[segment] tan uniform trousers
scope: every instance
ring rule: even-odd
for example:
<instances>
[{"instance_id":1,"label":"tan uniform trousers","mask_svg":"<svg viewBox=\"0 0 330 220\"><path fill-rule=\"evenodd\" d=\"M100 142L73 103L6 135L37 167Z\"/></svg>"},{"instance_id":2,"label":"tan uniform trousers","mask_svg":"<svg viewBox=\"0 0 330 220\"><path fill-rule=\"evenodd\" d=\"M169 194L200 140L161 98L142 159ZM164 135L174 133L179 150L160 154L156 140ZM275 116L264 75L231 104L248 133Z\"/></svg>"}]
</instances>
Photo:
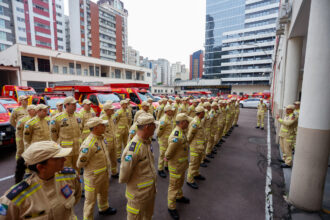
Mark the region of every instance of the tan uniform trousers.
<instances>
[{"instance_id":1,"label":"tan uniform trousers","mask_svg":"<svg viewBox=\"0 0 330 220\"><path fill-rule=\"evenodd\" d=\"M216 135L215 138L215 144L216 144L221 140L223 136L224 126L223 124L220 124L217 129Z\"/></svg>"},{"instance_id":2,"label":"tan uniform trousers","mask_svg":"<svg viewBox=\"0 0 330 220\"><path fill-rule=\"evenodd\" d=\"M151 220L153 215L154 210L155 196L156 195L151 195L149 200L143 201L136 201L129 199L128 198L127 207L127 220Z\"/></svg>"},{"instance_id":3,"label":"tan uniform trousers","mask_svg":"<svg viewBox=\"0 0 330 220\"><path fill-rule=\"evenodd\" d=\"M206 151L206 155L209 155L213 149L214 145L215 137L215 132L210 132L206 131L207 143Z\"/></svg>"},{"instance_id":4,"label":"tan uniform trousers","mask_svg":"<svg viewBox=\"0 0 330 220\"><path fill-rule=\"evenodd\" d=\"M118 173L117 164L117 157L116 148L116 144L115 140L111 140L108 138L106 138L107 144L107 146L106 144L109 153L109 157L111 169L111 175L116 175Z\"/></svg>"},{"instance_id":5,"label":"tan uniform trousers","mask_svg":"<svg viewBox=\"0 0 330 220\"><path fill-rule=\"evenodd\" d=\"M283 156L284 163L290 166L292 166L292 153L293 141L289 139L282 137L280 137L280 145Z\"/></svg>"},{"instance_id":6,"label":"tan uniform trousers","mask_svg":"<svg viewBox=\"0 0 330 220\"><path fill-rule=\"evenodd\" d=\"M117 149L117 159L121 158L122 149L126 147L128 140L128 136L129 134L128 129L120 129L120 130L116 132L117 146L116 145Z\"/></svg>"},{"instance_id":7,"label":"tan uniform trousers","mask_svg":"<svg viewBox=\"0 0 330 220\"><path fill-rule=\"evenodd\" d=\"M233 125L237 125L239 117L239 112L240 114L239 109L237 112L236 110L235 117Z\"/></svg>"},{"instance_id":8,"label":"tan uniform trousers","mask_svg":"<svg viewBox=\"0 0 330 220\"><path fill-rule=\"evenodd\" d=\"M108 199L109 178L109 174L107 170L104 171L100 173L96 174L95 175L96 170L94 173L84 173L85 195L84 209L83 212L84 220L90 220L94 219L94 207L97 199L98 209L100 211L104 211L108 209L109 208Z\"/></svg>"},{"instance_id":9,"label":"tan uniform trousers","mask_svg":"<svg viewBox=\"0 0 330 220\"><path fill-rule=\"evenodd\" d=\"M203 151L196 151L192 152L190 149L190 158L188 171L187 178L187 182L192 183L194 183L194 177L199 175L199 171L200 165L203 159L204 157L205 159L205 155Z\"/></svg>"},{"instance_id":10,"label":"tan uniform trousers","mask_svg":"<svg viewBox=\"0 0 330 220\"><path fill-rule=\"evenodd\" d=\"M257 126L262 127L263 129L264 125L264 113L258 113L257 116Z\"/></svg>"},{"instance_id":11,"label":"tan uniform trousers","mask_svg":"<svg viewBox=\"0 0 330 220\"><path fill-rule=\"evenodd\" d=\"M172 210L176 209L176 199L179 199L183 197L183 193L182 188L184 183L185 177L185 172L179 173L178 174L171 171L170 172L170 178L168 190L168 208Z\"/></svg>"},{"instance_id":12,"label":"tan uniform trousers","mask_svg":"<svg viewBox=\"0 0 330 220\"><path fill-rule=\"evenodd\" d=\"M79 155L77 154L75 155L73 155L65 157L66 159L64 163L64 167L70 167L76 170L76 171L80 171L79 170L76 165L77 163L77 162Z\"/></svg>"},{"instance_id":13,"label":"tan uniform trousers","mask_svg":"<svg viewBox=\"0 0 330 220\"><path fill-rule=\"evenodd\" d=\"M164 161L165 153L167 149L168 145L168 142L166 141L158 140L159 144L159 149L158 166L158 170L160 171L164 169L164 165L166 167L168 167L168 162L166 161Z\"/></svg>"}]
</instances>

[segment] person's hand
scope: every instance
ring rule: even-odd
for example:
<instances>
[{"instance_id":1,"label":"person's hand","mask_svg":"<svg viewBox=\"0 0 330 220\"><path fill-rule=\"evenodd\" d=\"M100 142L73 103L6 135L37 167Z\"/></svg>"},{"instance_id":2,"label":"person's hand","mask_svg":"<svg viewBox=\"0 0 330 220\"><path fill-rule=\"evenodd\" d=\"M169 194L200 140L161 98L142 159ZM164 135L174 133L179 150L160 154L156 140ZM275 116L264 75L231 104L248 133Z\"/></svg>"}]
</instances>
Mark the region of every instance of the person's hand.
<instances>
[{"instance_id":1,"label":"person's hand","mask_svg":"<svg viewBox=\"0 0 330 220\"><path fill-rule=\"evenodd\" d=\"M277 119L281 118L280 117L277 113L276 118Z\"/></svg>"},{"instance_id":2,"label":"person's hand","mask_svg":"<svg viewBox=\"0 0 330 220\"><path fill-rule=\"evenodd\" d=\"M165 156L164 159L164 161L168 162L168 160Z\"/></svg>"}]
</instances>

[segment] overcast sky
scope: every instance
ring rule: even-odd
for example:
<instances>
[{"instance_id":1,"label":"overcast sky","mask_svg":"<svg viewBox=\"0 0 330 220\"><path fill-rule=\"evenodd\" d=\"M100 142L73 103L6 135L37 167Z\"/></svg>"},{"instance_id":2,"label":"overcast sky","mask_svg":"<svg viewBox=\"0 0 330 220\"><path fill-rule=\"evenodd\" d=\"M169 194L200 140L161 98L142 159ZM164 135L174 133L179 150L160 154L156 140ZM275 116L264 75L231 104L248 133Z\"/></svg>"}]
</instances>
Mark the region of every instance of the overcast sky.
<instances>
[{"instance_id":1,"label":"overcast sky","mask_svg":"<svg viewBox=\"0 0 330 220\"><path fill-rule=\"evenodd\" d=\"M125 7L128 11L128 44L134 48L140 51L140 55L152 59L163 58L167 59L172 63L180 61L189 67L189 57L192 52L203 49L205 30L205 10L206 5L205 0L123 0ZM65 14L68 14L68 0L65 0ZM97 2L97 0L92 1Z\"/></svg>"}]
</instances>

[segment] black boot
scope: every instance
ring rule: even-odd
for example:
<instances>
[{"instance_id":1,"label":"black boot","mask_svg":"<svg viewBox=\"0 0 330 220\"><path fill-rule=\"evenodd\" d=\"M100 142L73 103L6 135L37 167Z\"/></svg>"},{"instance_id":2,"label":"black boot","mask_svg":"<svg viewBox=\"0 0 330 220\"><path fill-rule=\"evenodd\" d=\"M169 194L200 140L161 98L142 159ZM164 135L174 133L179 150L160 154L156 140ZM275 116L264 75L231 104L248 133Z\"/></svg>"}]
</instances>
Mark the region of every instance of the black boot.
<instances>
[{"instance_id":1,"label":"black boot","mask_svg":"<svg viewBox=\"0 0 330 220\"><path fill-rule=\"evenodd\" d=\"M116 214L117 210L115 208L109 207L107 210L103 211L99 211L99 214L102 215L112 215Z\"/></svg>"},{"instance_id":2,"label":"black boot","mask_svg":"<svg viewBox=\"0 0 330 220\"><path fill-rule=\"evenodd\" d=\"M285 164L281 164L281 168L291 168L293 166L290 166L284 163Z\"/></svg>"},{"instance_id":3,"label":"black boot","mask_svg":"<svg viewBox=\"0 0 330 220\"><path fill-rule=\"evenodd\" d=\"M194 179L201 180L206 180L206 178L204 176L200 175L196 176L195 175Z\"/></svg>"},{"instance_id":4,"label":"black boot","mask_svg":"<svg viewBox=\"0 0 330 220\"><path fill-rule=\"evenodd\" d=\"M117 161L119 163L121 163L121 158L118 158Z\"/></svg>"},{"instance_id":5,"label":"black boot","mask_svg":"<svg viewBox=\"0 0 330 220\"><path fill-rule=\"evenodd\" d=\"M203 163L206 163L204 162L209 163L210 163L210 160L209 160L205 158Z\"/></svg>"},{"instance_id":6,"label":"black boot","mask_svg":"<svg viewBox=\"0 0 330 220\"><path fill-rule=\"evenodd\" d=\"M260 126L256 126L257 130L259 127Z\"/></svg>"},{"instance_id":7,"label":"black boot","mask_svg":"<svg viewBox=\"0 0 330 220\"><path fill-rule=\"evenodd\" d=\"M179 198L181 199L176 199L176 202L180 203L189 204L190 202L191 201L187 198L183 196L184 197Z\"/></svg>"},{"instance_id":8,"label":"black boot","mask_svg":"<svg viewBox=\"0 0 330 220\"><path fill-rule=\"evenodd\" d=\"M206 163L202 163L201 162L200 167L202 167L206 168L207 166L207 164Z\"/></svg>"},{"instance_id":9,"label":"black boot","mask_svg":"<svg viewBox=\"0 0 330 220\"><path fill-rule=\"evenodd\" d=\"M166 178L166 174L163 170L159 170L161 171L158 171L158 175L163 178Z\"/></svg>"},{"instance_id":10,"label":"black boot","mask_svg":"<svg viewBox=\"0 0 330 220\"><path fill-rule=\"evenodd\" d=\"M167 166L165 166L165 171L169 172L167 171L169 170Z\"/></svg>"},{"instance_id":11,"label":"black boot","mask_svg":"<svg viewBox=\"0 0 330 220\"><path fill-rule=\"evenodd\" d=\"M215 157L211 154L207 154L209 155L207 155L205 156L209 158L213 158Z\"/></svg>"},{"instance_id":12,"label":"black boot","mask_svg":"<svg viewBox=\"0 0 330 220\"><path fill-rule=\"evenodd\" d=\"M118 174L111 175L111 177L116 179L119 178L119 174L117 173Z\"/></svg>"},{"instance_id":13,"label":"black boot","mask_svg":"<svg viewBox=\"0 0 330 220\"><path fill-rule=\"evenodd\" d=\"M176 209L173 210L169 209L168 210L169 213L173 219L177 220L181 219L179 217L179 215Z\"/></svg>"},{"instance_id":14,"label":"black boot","mask_svg":"<svg viewBox=\"0 0 330 220\"><path fill-rule=\"evenodd\" d=\"M198 186L195 182L191 183L187 182L187 185L194 189L198 189Z\"/></svg>"}]
</instances>

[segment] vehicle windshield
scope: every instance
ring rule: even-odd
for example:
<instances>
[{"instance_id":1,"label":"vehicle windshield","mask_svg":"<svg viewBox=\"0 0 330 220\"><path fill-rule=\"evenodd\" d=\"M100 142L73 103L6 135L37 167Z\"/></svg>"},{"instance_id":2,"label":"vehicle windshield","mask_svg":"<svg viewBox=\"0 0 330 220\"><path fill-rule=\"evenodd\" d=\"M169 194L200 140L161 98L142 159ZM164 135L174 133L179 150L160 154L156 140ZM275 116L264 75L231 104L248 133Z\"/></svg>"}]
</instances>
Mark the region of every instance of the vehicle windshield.
<instances>
[{"instance_id":1,"label":"vehicle windshield","mask_svg":"<svg viewBox=\"0 0 330 220\"><path fill-rule=\"evenodd\" d=\"M60 98L56 99L51 99L47 100L48 107L49 105L51 109L56 109L56 103L58 102L62 102L63 104L64 100L65 99L61 99Z\"/></svg>"},{"instance_id":2,"label":"vehicle windshield","mask_svg":"<svg viewBox=\"0 0 330 220\"><path fill-rule=\"evenodd\" d=\"M17 104L17 102L15 100L11 99L0 99L0 103L5 104Z\"/></svg>"},{"instance_id":3,"label":"vehicle windshield","mask_svg":"<svg viewBox=\"0 0 330 220\"><path fill-rule=\"evenodd\" d=\"M0 113L6 113L7 111L2 104L1 106L0 104Z\"/></svg>"},{"instance_id":4,"label":"vehicle windshield","mask_svg":"<svg viewBox=\"0 0 330 220\"><path fill-rule=\"evenodd\" d=\"M148 97L145 95L141 93L138 93L139 96L142 101L147 101Z\"/></svg>"},{"instance_id":5,"label":"vehicle windshield","mask_svg":"<svg viewBox=\"0 0 330 220\"><path fill-rule=\"evenodd\" d=\"M105 102L109 100L115 103L120 102L120 98L117 95L113 94L98 94L97 96L99 101L101 104L105 104Z\"/></svg>"},{"instance_id":6,"label":"vehicle windshield","mask_svg":"<svg viewBox=\"0 0 330 220\"><path fill-rule=\"evenodd\" d=\"M32 95L36 94L36 92L35 91L31 91L19 90L18 92L17 90L18 97L22 95L29 95L27 96Z\"/></svg>"},{"instance_id":7,"label":"vehicle windshield","mask_svg":"<svg viewBox=\"0 0 330 220\"><path fill-rule=\"evenodd\" d=\"M154 96L149 92L142 94L144 95L148 98L151 98L153 101L154 103L156 101Z\"/></svg>"}]
</instances>

